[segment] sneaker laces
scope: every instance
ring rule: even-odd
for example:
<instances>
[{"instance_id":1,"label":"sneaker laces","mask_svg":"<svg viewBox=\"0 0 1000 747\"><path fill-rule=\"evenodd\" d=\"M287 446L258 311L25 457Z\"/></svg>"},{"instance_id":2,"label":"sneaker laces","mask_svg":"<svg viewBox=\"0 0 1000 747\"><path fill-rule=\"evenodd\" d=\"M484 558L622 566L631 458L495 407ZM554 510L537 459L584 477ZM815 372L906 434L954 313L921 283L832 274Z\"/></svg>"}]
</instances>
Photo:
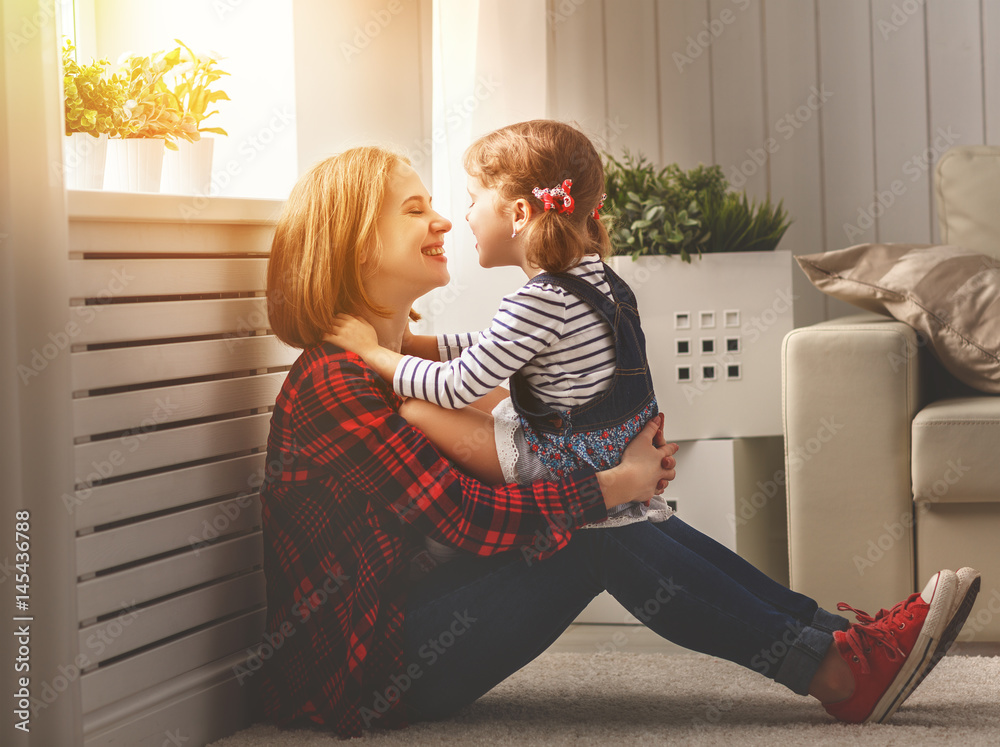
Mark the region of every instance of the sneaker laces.
<instances>
[{"instance_id":1,"label":"sneaker laces","mask_svg":"<svg viewBox=\"0 0 1000 747\"><path fill-rule=\"evenodd\" d=\"M838 611L852 611L859 622L852 624L850 629L846 632L846 640L854 655L854 661L859 663L863 673L869 673L868 655L873 652L873 645L883 649L888 659L893 660L908 655L895 636L895 630L904 630L908 621L912 621L916 618L908 609L909 604L920 596L916 594L889 609L882 608L874 617L843 602L837 604Z\"/></svg>"}]
</instances>

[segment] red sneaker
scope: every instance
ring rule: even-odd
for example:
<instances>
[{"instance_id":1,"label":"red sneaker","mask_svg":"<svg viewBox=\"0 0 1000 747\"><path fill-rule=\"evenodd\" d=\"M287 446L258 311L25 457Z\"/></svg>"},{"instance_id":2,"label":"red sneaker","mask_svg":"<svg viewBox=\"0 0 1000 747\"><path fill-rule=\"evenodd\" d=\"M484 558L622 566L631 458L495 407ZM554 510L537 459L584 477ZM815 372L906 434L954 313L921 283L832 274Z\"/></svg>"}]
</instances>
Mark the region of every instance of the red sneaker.
<instances>
[{"instance_id":1,"label":"red sneaker","mask_svg":"<svg viewBox=\"0 0 1000 747\"><path fill-rule=\"evenodd\" d=\"M914 594L890 609L882 609L874 618L844 603L838 603L838 610L852 610L859 621L845 631L834 631L834 643L851 670L855 681L855 692L845 700L824 705L828 713L840 720L851 723L881 723L891 716L913 690L928 670L951 618L960 606L956 573L945 569L932 577L921 593Z\"/></svg>"}]
</instances>

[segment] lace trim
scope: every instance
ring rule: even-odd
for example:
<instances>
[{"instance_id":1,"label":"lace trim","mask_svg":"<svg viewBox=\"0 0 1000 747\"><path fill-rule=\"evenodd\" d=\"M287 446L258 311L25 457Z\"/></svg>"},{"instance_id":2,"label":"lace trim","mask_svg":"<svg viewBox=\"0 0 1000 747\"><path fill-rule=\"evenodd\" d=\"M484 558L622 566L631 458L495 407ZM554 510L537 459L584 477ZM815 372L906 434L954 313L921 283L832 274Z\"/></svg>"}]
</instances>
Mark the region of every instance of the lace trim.
<instances>
[{"instance_id":1,"label":"lace trim","mask_svg":"<svg viewBox=\"0 0 1000 747\"><path fill-rule=\"evenodd\" d=\"M656 523L667 520L674 515L674 511L667 505L664 499L658 496L653 496L650 500L650 507L635 503L627 504L621 512L610 515L608 519L579 527L581 529L597 529L622 526L647 520Z\"/></svg>"},{"instance_id":2,"label":"lace trim","mask_svg":"<svg viewBox=\"0 0 1000 747\"><path fill-rule=\"evenodd\" d=\"M506 398L497 405L492 412L494 423L494 434L498 457L505 481L509 483L518 483L516 468L519 453L515 441L514 434L521 424L520 418L516 412L510 398Z\"/></svg>"}]
</instances>

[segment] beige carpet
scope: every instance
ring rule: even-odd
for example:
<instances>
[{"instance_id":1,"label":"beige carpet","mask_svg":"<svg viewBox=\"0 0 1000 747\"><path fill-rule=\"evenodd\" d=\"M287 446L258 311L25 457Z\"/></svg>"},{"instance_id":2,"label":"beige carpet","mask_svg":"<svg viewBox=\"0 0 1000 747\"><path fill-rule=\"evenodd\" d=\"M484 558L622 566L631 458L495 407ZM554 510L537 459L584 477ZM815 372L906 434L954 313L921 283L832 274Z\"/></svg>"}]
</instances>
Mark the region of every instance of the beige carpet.
<instances>
[{"instance_id":1,"label":"beige carpet","mask_svg":"<svg viewBox=\"0 0 1000 747\"><path fill-rule=\"evenodd\" d=\"M887 725L851 726L834 722L813 699L798 696L760 676L727 662L699 655L546 653L447 722L417 724L402 731L369 735L363 741L373 745L642 745L658 743L784 747L791 745L896 745L914 747L941 745L1000 745L1000 657L946 656ZM310 731L286 731L259 725L212 744L216 747L312 747L342 743L329 735Z\"/></svg>"}]
</instances>

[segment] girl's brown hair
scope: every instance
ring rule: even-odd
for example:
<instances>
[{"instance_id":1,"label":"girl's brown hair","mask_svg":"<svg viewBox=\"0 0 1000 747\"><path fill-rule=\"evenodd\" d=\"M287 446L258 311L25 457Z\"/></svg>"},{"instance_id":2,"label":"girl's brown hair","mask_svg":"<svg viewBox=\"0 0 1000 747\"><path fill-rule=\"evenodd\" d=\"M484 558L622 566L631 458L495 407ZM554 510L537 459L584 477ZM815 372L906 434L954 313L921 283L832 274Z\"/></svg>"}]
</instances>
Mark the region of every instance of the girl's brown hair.
<instances>
[{"instance_id":1,"label":"girl's brown hair","mask_svg":"<svg viewBox=\"0 0 1000 747\"><path fill-rule=\"evenodd\" d=\"M528 260L548 272L563 272L577 264L585 253L598 253L603 259L611 253L610 239L602 223L593 217L594 209L600 204L604 191L603 166L599 155L590 140L579 130L567 124L551 120L533 120L508 126L487 134L472 144L465 154L464 164L467 172L509 204L521 198L529 202L535 215L519 236L526 244L525 250ZM556 209L544 210L543 202L532 194L533 188L556 188L566 179L573 180L570 193L574 201L573 213L558 213Z\"/></svg>"},{"instance_id":2,"label":"girl's brown hair","mask_svg":"<svg viewBox=\"0 0 1000 747\"><path fill-rule=\"evenodd\" d=\"M273 238L267 274L267 306L270 326L279 339L294 347L305 348L321 342L323 333L331 329L335 313L369 313L388 317L389 311L375 305L362 284L362 260L368 258L368 268L377 267L381 249L376 223L381 210L391 172L398 163L409 163L406 158L383 148L369 146L351 149L318 163L298 181L285 204Z\"/></svg>"}]
</instances>

